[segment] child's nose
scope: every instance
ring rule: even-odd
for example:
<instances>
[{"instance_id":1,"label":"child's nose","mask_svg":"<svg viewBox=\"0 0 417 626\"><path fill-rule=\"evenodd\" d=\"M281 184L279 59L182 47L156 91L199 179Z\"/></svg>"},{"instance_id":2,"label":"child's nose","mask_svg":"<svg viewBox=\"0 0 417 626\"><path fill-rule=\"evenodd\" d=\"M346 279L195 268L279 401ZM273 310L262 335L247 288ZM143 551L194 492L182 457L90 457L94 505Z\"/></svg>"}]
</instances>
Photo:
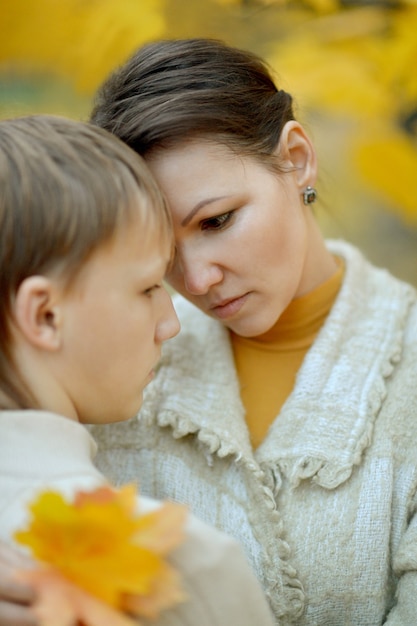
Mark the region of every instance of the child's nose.
<instances>
[{"instance_id":1,"label":"child's nose","mask_svg":"<svg viewBox=\"0 0 417 626\"><path fill-rule=\"evenodd\" d=\"M162 312L160 319L157 325L155 338L157 342L163 342L177 335L180 330L180 324L176 313L173 306L172 300L165 288L162 288L162 300L161 304Z\"/></svg>"}]
</instances>

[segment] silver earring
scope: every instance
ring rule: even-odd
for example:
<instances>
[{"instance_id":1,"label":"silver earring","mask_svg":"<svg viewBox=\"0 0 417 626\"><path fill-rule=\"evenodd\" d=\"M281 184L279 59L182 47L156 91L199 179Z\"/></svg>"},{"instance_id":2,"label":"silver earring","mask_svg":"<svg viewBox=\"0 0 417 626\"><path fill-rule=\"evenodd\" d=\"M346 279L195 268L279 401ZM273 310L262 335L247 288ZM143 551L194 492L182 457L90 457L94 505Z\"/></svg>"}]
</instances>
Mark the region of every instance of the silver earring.
<instances>
[{"instance_id":1,"label":"silver earring","mask_svg":"<svg viewBox=\"0 0 417 626\"><path fill-rule=\"evenodd\" d=\"M317 198L317 194L316 190L312 187L311 186L307 186L303 193L303 201L306 206L315 202Z\"/></svg>"}]
</instances>

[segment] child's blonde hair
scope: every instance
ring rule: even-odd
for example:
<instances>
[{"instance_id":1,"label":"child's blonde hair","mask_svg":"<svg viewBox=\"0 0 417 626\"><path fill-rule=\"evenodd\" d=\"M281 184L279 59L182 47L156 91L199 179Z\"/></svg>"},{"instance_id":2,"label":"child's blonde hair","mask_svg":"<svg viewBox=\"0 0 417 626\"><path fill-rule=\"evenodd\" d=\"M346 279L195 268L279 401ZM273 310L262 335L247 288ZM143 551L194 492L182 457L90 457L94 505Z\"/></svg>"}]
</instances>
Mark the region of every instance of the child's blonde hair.
<instances>
[{"instance_id":1,"label":"child's blonde hair","mask_svg":"<svg viewBox=\"0 0 417 626\"><path fill-rule=\"evenodd\" d=\"M29 408L31 401L13 364L11 345L11 320L13 301L22 281L32 275L58 272L67 287L73 280L91 253L115 234L116 229L138 219L146 238L150 231L158 233L173 245L170 217L162 195L144 161L121 141L107 132L92 125L55 116L38 115L0 121L0 406Z\"/></svg>"}]
</instances>

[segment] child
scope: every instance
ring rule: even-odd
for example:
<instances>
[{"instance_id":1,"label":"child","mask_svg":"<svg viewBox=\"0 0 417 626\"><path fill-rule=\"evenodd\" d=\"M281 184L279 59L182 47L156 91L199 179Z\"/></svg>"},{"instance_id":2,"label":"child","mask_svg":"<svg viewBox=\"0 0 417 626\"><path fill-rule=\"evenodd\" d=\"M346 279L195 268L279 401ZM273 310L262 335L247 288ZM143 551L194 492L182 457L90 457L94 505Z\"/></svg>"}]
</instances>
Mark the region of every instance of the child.
<instances>
[{"instance_id":1,"label":"child","mask_svg":"<svg viewBox=\"0 0 417 626\"><path fill-rule=\"evenodd\" d=\"M13 532L26 524L27 506L37 492L51 487L67 496L106 483L94 466L95 443L82 424L110 422L133 417L141 406L143 389L151 379L164 341L178 333L179 324L162 281L171 258L173 244L170 220L162 195L143 161L113 135L87 124L48 116L33 116L0 122L0 292L0 538L10 543ZM266 602L236 543L190 516L184 545L175 551L171 559L182 574L188 601L162 614L159 624L272 625ZM34 622L27 609L16 607L21 624ZM158 505L142 497L142 506L146 511Z\"/></svg>"}]
</instances>

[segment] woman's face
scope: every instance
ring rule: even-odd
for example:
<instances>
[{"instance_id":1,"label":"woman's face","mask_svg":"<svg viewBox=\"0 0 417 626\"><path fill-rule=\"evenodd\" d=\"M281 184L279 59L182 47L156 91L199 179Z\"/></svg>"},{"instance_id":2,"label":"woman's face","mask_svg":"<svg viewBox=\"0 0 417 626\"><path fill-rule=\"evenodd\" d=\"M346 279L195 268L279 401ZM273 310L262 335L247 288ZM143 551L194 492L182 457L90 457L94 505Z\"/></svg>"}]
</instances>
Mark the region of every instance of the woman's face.
<instances>
[{"instance_id":1,"label":"woman's face","mask_svg":"<svg viewBox=\"0 0 417 626\"><path fill-rule=\"evenodd\" d=\"M176 242L176 259L167 280L177 291L203 311L240 335L248 337L260 335L271 328L291 301L311 289L320 282L317 271L309 268L317 246L323 245L316 232L316 226L309 207L304 206L299 173L276 174L250 157L238 157L223 145L201 140L197 140L160 152L148 160L148 164L167 197L172 212Z\"/></svg>"}]
</instances>

